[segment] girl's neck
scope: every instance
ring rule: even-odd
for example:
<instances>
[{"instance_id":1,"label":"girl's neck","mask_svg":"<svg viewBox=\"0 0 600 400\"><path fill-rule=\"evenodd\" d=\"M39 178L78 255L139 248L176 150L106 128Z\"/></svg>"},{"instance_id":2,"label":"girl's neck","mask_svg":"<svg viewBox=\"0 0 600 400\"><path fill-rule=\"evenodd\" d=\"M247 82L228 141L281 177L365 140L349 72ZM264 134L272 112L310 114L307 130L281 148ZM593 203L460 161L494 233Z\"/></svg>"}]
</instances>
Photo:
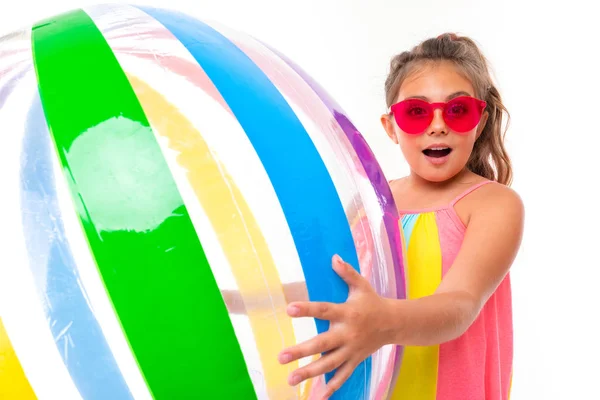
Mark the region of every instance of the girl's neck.
<instances>
[{"instance_id":1,"label":"girl's neck","mask_svg":"<svg viewBox=\"0 0 600 400\"><path fill-rule=\"evenodd\" d=\"M425 210L435 210L447 207L461 192L486 179L474 173L467 169L465 169L452 178L442 182L434 182L428 181L413 173L395 182L392 186L392 191L398 208L401 213L412 213L421 212Z\"/></svg>"}]
</instances>

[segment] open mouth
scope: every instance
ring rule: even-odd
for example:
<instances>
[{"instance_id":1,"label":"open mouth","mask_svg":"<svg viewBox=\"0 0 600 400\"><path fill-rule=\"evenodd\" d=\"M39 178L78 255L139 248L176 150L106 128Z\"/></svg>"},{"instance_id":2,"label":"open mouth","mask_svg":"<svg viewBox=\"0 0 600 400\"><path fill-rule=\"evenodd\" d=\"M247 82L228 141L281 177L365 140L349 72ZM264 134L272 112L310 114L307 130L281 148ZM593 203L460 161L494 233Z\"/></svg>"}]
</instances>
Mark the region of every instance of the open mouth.
<instances>
[{"instance_id":1,"label":"open mouth","mask_svg":"<svg viewBox=\"0 0 600 400\"><path fill-rule=\"evenodd\" d=\"M423 150L423 154L424 154L429 157L436 158L441 158L446 156L450 154L452 150L451 148L444 147L440 147L438 148L430 148Z\"/></svg>"}]
</instances>

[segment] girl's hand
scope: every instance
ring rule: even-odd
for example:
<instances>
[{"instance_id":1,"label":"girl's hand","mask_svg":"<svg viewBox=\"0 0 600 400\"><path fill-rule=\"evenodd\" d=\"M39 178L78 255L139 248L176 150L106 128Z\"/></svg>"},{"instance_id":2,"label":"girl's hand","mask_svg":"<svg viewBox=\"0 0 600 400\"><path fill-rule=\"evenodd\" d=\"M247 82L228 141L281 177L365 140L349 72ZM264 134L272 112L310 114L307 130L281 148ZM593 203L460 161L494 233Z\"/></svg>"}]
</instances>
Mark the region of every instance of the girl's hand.
<instances>
[{"instance_id":1,"label":"girl's hand","mask_svg":"<svg viewBox=\"0 0 600 400\"><path fill-rule=\"evenodd\" d=\"M337 370L334 376L327 385L324 399L329 398L349 378L356 367L365 359L381 347L393 341L389 318L390 301L378 295L368 282L351 266L335 256L333 260L333 267L336 272L349 286L349 297L345 303L340 304L313 302L301 302L291 303L288 307L288 314L292 317L310 317L331 321L329 330L305 342L284 350L279 357L280 363L284 364L316 354L325 353L317 360L292 372L289 378L289 384L294 386L305 380Z\"/></svg>"}]
</instances>

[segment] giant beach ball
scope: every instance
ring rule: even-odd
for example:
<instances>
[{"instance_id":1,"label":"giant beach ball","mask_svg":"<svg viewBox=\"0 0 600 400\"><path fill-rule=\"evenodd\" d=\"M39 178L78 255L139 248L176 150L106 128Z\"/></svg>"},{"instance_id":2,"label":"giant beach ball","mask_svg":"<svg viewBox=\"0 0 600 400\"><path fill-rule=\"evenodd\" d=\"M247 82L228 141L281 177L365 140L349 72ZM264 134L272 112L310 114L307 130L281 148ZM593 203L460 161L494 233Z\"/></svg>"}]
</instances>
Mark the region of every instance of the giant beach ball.
<instances>
[{"instance_id":1,"label":"giant beach ball","mask_svg":"<svg viewBox=\"0 0 600 400\"><path fill-rule=\"evenodd\" d=\"M335 253L357 268L383 297L405 298L405 291L398 217L388 183L369 147L340 106L296 64L260 40L221 25L170 10L110 4L69 11L0 38L0 187L2 192L0 256L0 399L98 399L107 400L154 399L258 400L314 399L331 374L291 388L287 383L289 372L311 360L280 366L276 356L284 348L309 339L329 328L326 320L292 319L286 315L286 305L293 300L345 302L349 289L330 267ZM362 362L334 399L385 399L400 362L401 347L385 346Z\"/></svg>"}]
</instances>

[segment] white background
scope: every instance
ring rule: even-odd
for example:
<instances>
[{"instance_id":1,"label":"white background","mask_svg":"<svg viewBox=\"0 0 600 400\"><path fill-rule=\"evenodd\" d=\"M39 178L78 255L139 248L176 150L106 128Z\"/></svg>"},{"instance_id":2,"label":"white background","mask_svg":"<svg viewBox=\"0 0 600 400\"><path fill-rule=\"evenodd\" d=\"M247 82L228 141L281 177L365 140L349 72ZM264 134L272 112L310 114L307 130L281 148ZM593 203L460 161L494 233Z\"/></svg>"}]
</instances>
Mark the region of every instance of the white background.
<instances>
[{"instance_id":1,"label":"white background","mask_svg":"<svg viewBox=\"0 0 600 400\"><path fill-rule=\"evenodd\" d=\"M512 400L549 399L600 399L596 384L600 378L600 317L598 295L600 236L599 198L600 120L598 49L600 42L596 27L599 14L592 2L568 0L552 6L549 1L423 0L301 0L212 0L147 0L145 4L179 9L200 17L217 20L235 29L252 34L287 54L322 84L345 109L371 145L389 179L405 174L407 167L400 153L387 138L379 123L379 116L385 109L383 86L391 56L430 36L449 31L469 35L479 43L493 66L498 84L512 117L508 138L508 148L514 163L515 177L514 187L524 199L527 215L525 236L521 252L513 268L516 355ZM10 5L0 5L0 35L40 19L93 1L58 0L54 1L20 0Z\"/></svg>"}]
</instances>

